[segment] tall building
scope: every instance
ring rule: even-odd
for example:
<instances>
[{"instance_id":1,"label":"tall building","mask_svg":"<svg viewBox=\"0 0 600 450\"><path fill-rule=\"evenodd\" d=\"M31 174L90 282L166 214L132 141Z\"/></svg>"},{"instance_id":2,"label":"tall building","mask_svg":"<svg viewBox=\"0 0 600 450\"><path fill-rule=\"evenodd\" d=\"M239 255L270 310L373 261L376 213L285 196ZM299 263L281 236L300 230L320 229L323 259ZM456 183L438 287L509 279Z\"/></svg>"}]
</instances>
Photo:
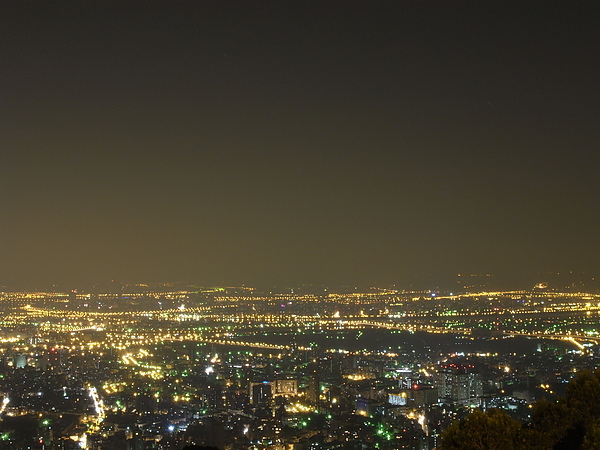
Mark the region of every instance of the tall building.
<instances>
[{"instance_id":1,"label":"tall building","mask_svg":"<svg viewBox=\"0 0 600 450\"><path fill-rule=\"evenodd\" d=\"M266 406L270 405L272 396L272 391L270 382L265 381L260 382L254 382L250 383L250 400L251 404L256 405Z\"/></svg>"},{"instance_id":2,"label":"tall building","mask_svg":"<svg viewBox=\"0 0 600 450\"><path fill-rule=\"evenodd\" d=\"M295 379L281 379L275 381L275 392L272 394L275 396L296 396L298 393L298 381Z\"/></svg>"},{"instance_id":3,"label":"tall building","mask_svg":"<svg viewBox=\"0 0 600 450\"><path fill-rule=\"evenodd\" d=\"M451 364L449 365L441 366L438 371L436 384L439 390L439 397L446 401L459 404L478 404L483 393L483 387L480 375L472 365Z\"/></svg>"},{"instance_id":4,"label":"tall building","mask_svg":"<svg viewBox=\"0 0 600 450\"><path fill-rule=\"evenodd\" d=\"M21 368L25 368L27 364L27 355L22 353L19 353L14 355L13 360L13 366L18 369Z\"/></svg>"}]
</instances>

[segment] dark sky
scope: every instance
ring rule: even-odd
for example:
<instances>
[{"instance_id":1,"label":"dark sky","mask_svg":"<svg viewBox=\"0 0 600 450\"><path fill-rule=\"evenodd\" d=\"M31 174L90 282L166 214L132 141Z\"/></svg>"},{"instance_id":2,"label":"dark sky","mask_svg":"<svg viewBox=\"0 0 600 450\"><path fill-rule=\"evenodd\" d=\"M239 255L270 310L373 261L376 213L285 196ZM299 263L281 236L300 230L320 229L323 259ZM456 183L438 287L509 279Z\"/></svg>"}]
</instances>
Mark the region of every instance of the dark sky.
<instances>
[{"instance_id":1,"label":"dark sky","mask_svg":"<svg viewBox=\"0 0 600 450\"><path fill-rule=\"evenodd\" d=\"M568 269L597 271L600 260L600 153L600 4L596 1L423 1L417 0L320 2L282 1L3 1L0 5L0 283L85 283L97 280L152 281L176 280L207 283L401 283L414 275L443 277L460 272L511 273Z\"/></svg>"}]
</instances>

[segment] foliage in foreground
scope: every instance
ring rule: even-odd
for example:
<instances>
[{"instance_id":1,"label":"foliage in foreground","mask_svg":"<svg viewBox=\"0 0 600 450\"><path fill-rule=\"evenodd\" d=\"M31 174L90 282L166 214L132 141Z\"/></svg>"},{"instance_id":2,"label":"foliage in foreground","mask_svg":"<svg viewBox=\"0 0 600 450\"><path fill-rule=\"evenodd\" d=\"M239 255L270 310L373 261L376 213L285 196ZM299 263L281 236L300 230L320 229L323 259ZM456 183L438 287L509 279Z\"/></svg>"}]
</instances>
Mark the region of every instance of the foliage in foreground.
<instances>
[{"instance_id":1,"label":"foliage in foreground","mask_svg":"<svg viewBox=\"0 0 600 450\"><path fill-rule=\"evenodd\" d=\"M553 402L542 400L534 405L530 423L522 424L503 411L495 409L474 412L462 420L453 423L442 435L441 450L499 450L503 449L526 450L585 450L600 449L600 368L593 372L583 370L569 383L565 397Z\"/></svg>"}]
</instances>

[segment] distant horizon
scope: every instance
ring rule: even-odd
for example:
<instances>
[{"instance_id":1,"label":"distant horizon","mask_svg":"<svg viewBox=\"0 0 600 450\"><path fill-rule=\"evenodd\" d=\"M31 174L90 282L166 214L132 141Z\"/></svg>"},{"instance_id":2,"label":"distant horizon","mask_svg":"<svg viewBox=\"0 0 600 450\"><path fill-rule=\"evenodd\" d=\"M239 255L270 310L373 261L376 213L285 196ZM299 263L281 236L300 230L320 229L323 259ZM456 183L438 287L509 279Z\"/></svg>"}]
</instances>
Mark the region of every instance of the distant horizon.
<instances>
[{"instance_id":1,"label":"distant horizon","mask_svg":"<svg viewBox=\"0 0 600 450\"><path fill-rule=\"evenodd\" d=\"M44 290L55 289L59 292L66 292L75 289L87 292L95 290L107 291L120 289L124 287L147 287L151 289L172 286L178 288L189 287L200 288L251 288L261 290L269 289L282 290L306 290L317 289L350 290L389 289L403 291L433 291L455 292L478 291L485 292L487 288L503 290L535 290L538 284L547 283L547 290L564 290L585 292L586 287L594 291L600 291L600 277L591 272L564 271L558 272L523 273L517 278L513 275L486 273L465 273L442 277L436 280L431 274L412 276L410 281L402 282L390 282L378 281L353 283L349 282L294 282L282 280L270 282L257 282L226 280L207 281L203 280L138 280L116 279L81 282L48 281L44 282L20 282L0 281L0 287L9 291Z\"/></svg>"}]
</instances>

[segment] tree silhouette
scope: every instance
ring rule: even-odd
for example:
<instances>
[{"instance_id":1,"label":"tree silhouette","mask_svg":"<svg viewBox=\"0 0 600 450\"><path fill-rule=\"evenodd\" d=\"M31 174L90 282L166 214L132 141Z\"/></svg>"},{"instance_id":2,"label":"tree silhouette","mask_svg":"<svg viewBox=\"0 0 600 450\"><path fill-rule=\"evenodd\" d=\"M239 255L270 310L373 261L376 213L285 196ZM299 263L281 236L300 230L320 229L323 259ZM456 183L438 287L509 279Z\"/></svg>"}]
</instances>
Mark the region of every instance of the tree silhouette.
<instances>
[{"instance_id":1,"label":"tree silhouette","mask_svg":"<svg viewBox=\"0 0 600 450\"><path fill-rule=\"evenodd\" d=\"M522 425L502 411L492 409L485 412L477 411L460 421L454 422L442 435L441 450L480 449L492 450L499 449L556 450L585 450L600 449L600 368L593 372L581 371L569 383L565 397L552 402L541 400L534 405L530 423Z\"/></svg>"},{"instance_id":2,"label":"tree silhouette","mask_svg":"<svg viewBox=\"0 0 600 450\"><path fill-rule=\"evenodd\" d=\"M463 420L455 422L447 428L442 437L442 450L462 450L466 449L477 450L502 450L523 448L520 444L520 437L519 432L522 425L506 413L497 409L490 409L485 412L481 411L475 411Z\"/></svg>"}]
</instances>

